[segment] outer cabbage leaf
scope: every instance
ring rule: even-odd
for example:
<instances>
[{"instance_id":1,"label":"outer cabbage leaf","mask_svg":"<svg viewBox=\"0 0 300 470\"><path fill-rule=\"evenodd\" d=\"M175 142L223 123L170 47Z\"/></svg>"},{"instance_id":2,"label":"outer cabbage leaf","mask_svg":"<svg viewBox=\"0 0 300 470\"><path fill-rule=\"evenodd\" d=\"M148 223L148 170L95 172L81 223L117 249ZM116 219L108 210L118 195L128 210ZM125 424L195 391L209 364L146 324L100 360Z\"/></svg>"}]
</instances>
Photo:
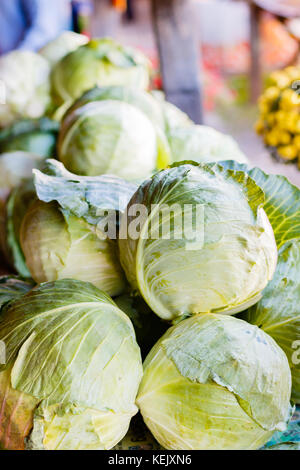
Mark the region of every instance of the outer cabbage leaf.
<instances>
[{"instance_id":1,"label":"outer cabbage leaf","mask_svg":"<svg viewBox=\"0 0 300 470\"><path fill-rule=\"evenodd\" d=\"M259 302L245 313L244 318L251 323L255 324L261 328L271 336L285 352L288 358L292 373L293 384L292 391L292 397L295 402L300 403L300 238L299 240L289 241L282 245L279 251L278 262L274 277L263 292L263 297Z\"/></svg>"},{"instance_id":2,"label":"outer cabbage leaf","mask_svg":"<svg viewBox=\"0 0 300 470\"><path fill-rule=\"evenodd\" d=\"M132 198L122 219L119 241L121 262L129 281L134 289L139 291L153 311L165 320L173 320L198 313L217 312L236 313L257 302L261 295L261 291L272 277L276 266L277 252L273 232L262 207L264 200L263 192L249 176L242 172L224 170L220 165L210 166L191 164L181 164L158 173L151 179L143 183ZM147 214L138 220L141 226L139 233L131 235L131 230L136 222L136 215L131 213L137 204L142 204L146 209Z\"/></svg>"},{"instance_id":3,"label":"outer cabbage leaf","mask_svg":"<svg viewBox=\"0 0 300 470\"><path fill-rule=\"evenodd\" d=\"M182 322L168 330L151 351L144 364L144 374L138 395L137 402L145 422L161 445L168 449L215 449L256 449L266 443L276 429L284 430L292 412L289 401L291 388L291 377L288 362L284 353L268 335L259 329L233 317L209 314L196 316Z\"/></svg>"},{"instance_id":4,"label":"outer cabbage leaf","mask_svg":"<svg viewBox=\"0 0 300 470\"><path fill-rule=\"evenodd\" d=\"M241 163L248 163L247 157L243 154L238 145L231 136L223 134L212 128L207 126L195 126L176 127L171 130L168 137L171 149L172 159L173 162L177 162L187 160L192 160L199 163L204 162L209 162L225 160L235 160Z\"/></svg>"},{"instance_id":5,"label":"outer cabbage leaf","mask_svg":"<svg viewBox=\"0 0 300 470\"><path fill-rule=\"evenodd\" d=\"M0 244L1 250L9 266L21 276L25 278L30 278L31 275L26 265L24 255L20 243L20 231L23 219L28 209L34 201L36 197L33 184L31 179L26 180L13 190L9 196L3 209L2 217L0 222L1 228Z\"/></svg>"},{"instance_id":6,"label":"outer cabbage leaf","mask_svg":"<svg viewBox=\"0 0 300 470\"><path fill-rule=\"evenodd\" d=\"M126 281L119 262L116 243L108 238L102 239L99 232L95 226L88 223L83 219L60 210L59 205L54 202L47 204L41 201L36 201L27 212L23 221L21 229L21 245L29 271L34 280L38 283L68 278L91 282L97 287L114 296L122 293L126 286Z\"/></svg>"},{"instance_id":7,"label":"outer cabbage leaf","mask_svg":"<svg viewBox=\"0 0 300 470\"><path fill-rule=\"evenodd\" d=\"M138 186L134 183L128 182L116 176L108 175L104 175L96 177L89 177L79 176L69 172L64 168L63 164L54 160L47 160L46 172L34 171L34 182L37 195L40 200L47 203L53 201L57 201L62 209L68 213L84 219L88 222L95 225L101 220L101 210L124 212L129 201Z\"/></svg>"},{"instance_id":8,"label":"outer cabbage leaf","mask_svg":"<svg viewBox=\"0 0 300 470\"><path fill-rule=\"evenodd\" d=\"M268 217L273 228L278 248L287 241L300 238L300 189L290 183L286 177L279 175L268 175L258 168L251 169L245 165L241 165L233 161L225 161L219 163L226 169L233 169L237 171L243 171L248 174L264 192L265 198L264 209Z\"/></svg>"},{"instance_id":9,"label":"outer cabbage leaf","mask_svg":"<svg viewBox=\"0 0 300 470\"><path fill-rule=\"evenodd\" d=\"M155 91L152 93L159 103L164 116L165 129L168 136L170 135L173 129L180 127L189 127L194 125L194 123L189 117L189 116L173 104L165 100L164 95L159 92Z\"/></svg>"},{"instance_id":10,"label":"outer cabbage leaf","mask_svg":"<svg viewBox=\"0 0 300 470\"><path fill-rule=\"evenodd\" d=\"M0 58L0 80L4 88L5 94L5 104L0 104L0 128L11 124L18 119L27 118L39 118L45 114L50 104L50 81L49 77L50 71L50 67L46 59L33 52L20 50L8 53Z\"/></svg>"},{"instance_id":11,"label":"outer cabbage leaf","mask_svg":"<svg viewBox=\"0 0 300 470\"><path fill-rule=\"evenodd\" d=\"M27 444L29 448L59 449L104 449L112 447L125 435L131 418L137 411L135 399L142 373L142 367L139 349L135 339L134 329L128 317L116 307L111 298L90 284L71 280L64 280L38 286L16 301L5 305L1 312L0 339L6 343L7 366L1 366L6 373L12 365L10 376L11 384L10 393L16 392L13 402L13 406L23 394L35 401L38 406L31 415L33 422L33 429L30 436L31 426L27 428ZM20 437L17 432L11 444L18 448ZM33 410L25 402L23 411L27 413ZM0 401L5 393L5 388L0 387ZM11 415L12 424L15 425L15 416ZM8 433L4 426L3 435Z\"/></svg>"},{"instance_id":12,"label":"outer cabbage leaf","mask_svg":"<svg viewBox=\"0 0 300 470\"><path fill-rule=\"evenodd\" d=\"M27 212L21 227L21 244L30 273L37 283L66 278L72 278L90 282L114 296L122 294L126 286L126 280L120 265L118 256L117 237L119 212L125 209L127 203L137 186L114 176L90 177L80 177L72 174L66 170L61 163L51 160L47 164L47 173L34 171L35 190L39 199Z\"/></svg>"}]
</instances>

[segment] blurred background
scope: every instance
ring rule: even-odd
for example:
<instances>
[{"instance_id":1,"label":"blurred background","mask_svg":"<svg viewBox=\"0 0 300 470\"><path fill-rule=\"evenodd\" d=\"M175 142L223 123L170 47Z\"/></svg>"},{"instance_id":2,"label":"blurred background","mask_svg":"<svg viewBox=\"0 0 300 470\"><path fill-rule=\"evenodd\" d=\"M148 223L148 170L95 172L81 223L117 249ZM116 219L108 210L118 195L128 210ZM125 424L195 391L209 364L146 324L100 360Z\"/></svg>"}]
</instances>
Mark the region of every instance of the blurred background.
<instances>
[{"instance_id":1,"label":"blurred background","mask_svg":"<svg viewBox=\"0 0 300 470\"><path fill-rule=\"evenodd\" d=\"M38 50L62 31L68 29L83 33L90 37L111 36L124 44L137 47L147 54L153 65L152 87L164 90L168 99L188 113L198 123L205 123L233 136L254 164L269 172L286 174L292 183L300 185L300 173L295 165L286 164L281 160L271 156L270 148L266 149L263 139L253 130L259 116L258 100L270 72L283 69L300 63L300 0L259 0L255 1L231 0L92 0L0 0L0 54L16 49Z\"/></svg>"}]
</instances>

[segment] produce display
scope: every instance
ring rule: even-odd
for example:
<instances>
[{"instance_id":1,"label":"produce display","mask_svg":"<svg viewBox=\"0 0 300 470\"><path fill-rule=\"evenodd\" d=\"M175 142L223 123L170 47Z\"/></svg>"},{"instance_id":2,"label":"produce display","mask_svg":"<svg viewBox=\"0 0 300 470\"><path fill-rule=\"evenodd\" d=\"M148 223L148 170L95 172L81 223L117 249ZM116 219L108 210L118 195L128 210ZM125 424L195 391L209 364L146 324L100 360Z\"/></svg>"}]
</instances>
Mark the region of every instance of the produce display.
<instances>
[{"instance_id":1,"label":"produce display","mask_svg":"<svg viewBox=\"0 0 300 470\"><path fill-rule=\"evenodd\" d=\"M8 273L0 278L0 450L99 450L120 449L222 450L237 449L300 450L300 392L300 190L283 176L268 174L252 166L233 138L206 126L195 125L186 114L165 99L163 93L149 90L149 62L141 53L109 39L92 39L66 32L36 54L12 53L0 58L0 79L8 80L8 102L0 107L0 249ZM287 93L294 92L278 73L276 110L267 98L262 131L269 135L269 114L290 111ZM296 139L297 130L288 130L291 139Z\"/></svg>"},{"instance_id":2,"label":"produce display","mask_svg":"<svg viewBox=\"0 0 300 470\"><path fill-rule=\"evenodd\" d=\"M272 155L287 162L292 161L296 161L300 170L300 66L295 66L279 71L273 72L268 79L266 90L259 100L260 117L256 124L256 130L263 138L266 145L270 150Z\"/></svg>"}]
</instances>

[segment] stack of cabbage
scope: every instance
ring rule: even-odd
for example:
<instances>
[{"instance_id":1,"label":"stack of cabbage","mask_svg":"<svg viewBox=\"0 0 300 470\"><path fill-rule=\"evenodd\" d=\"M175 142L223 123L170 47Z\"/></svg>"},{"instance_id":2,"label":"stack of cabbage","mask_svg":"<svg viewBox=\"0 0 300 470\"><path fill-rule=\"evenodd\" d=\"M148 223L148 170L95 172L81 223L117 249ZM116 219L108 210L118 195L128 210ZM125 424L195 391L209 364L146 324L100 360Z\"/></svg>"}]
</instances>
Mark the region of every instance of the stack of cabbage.
<instances>
[{"instance_id":1,"label":"stack of cabbage","mask_svg":"<svg viewBox=\"0 0 300 470\"><path fill-rule=\"evenodd\" d=\"M48 71L47 86L39 90L32 80L27 92L28 102L46 92L41 106L30 109L12 89L1 113L0 145L5 153L0 157L2 200L0 216L0 245L8 263L21 277L5 276L0 281L0 446L5 449L110 449L123 439L133 416L140 410L146 424L161 446L168 449L258 449L277 431L285 431L294 409L289 400L300 403L299 343L300 336L300 191L283 177L270 175L248 167L246 158L232 139L204 126L195 126L182 111L149 91L148 61L138 53L106 39L89 41L70 34L45 47L36 58ZM4 57L5 64L21 62L26 59L20 53Z\"/></svg>"}]
</instances>

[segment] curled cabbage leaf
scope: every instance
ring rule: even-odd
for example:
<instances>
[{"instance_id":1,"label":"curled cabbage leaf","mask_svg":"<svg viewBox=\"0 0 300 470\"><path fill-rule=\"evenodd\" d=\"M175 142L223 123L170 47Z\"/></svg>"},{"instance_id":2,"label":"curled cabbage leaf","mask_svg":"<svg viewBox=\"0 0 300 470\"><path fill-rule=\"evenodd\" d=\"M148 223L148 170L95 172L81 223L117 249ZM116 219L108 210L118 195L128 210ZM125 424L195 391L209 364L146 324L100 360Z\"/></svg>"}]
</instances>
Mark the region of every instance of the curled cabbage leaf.
<instances>
[{"instance_id":1,"label":"curled cabbage leaf","mask_svg":"<svg viewBox=\"0 0 300 470\"><path fill-rule=\"evenodd\" d=\"M256 449L265 444L276 430L285 431L292 412L290 404L291 382L291 375L288 362L284 353L271 337L258 328L234 317L221 315L208 314L194 316L169 329L153 348L144 363L144 374L137 399L144 421L160 444L166 449L181 450L201 450Z\"/></svg>"},{"instance_id":2,"label":"curled cabbage leaf","mask_svg":"<svg viewBox=\"0 0 300 470\"><path fill-rule=\"evenodd\" d=\"M206 126L194 125L195 126L177 127L173 128L168 135L169 142L171 149L172 161L177 162L187 160L192 160L199 163L204 162L209 162L227 160L235 160L241 163L248 163L247 157L243 154L238 145L231 136L225 135L210 127Z\"/></svg>"},{"instance_id":3,"label":"curled cabbage leaf","mask_svg":"<svg viewBox=\"0 0 300 470\"><path fill-rule=\"evenodd\" d=\"M116 177L103 176L99 177L79 177L66 171L61 163L49 160L47 174L34 169L35 177L34 181L36 193L38 200L30 206L23 219L20 231L20 241L26 264L33 278L37 283L67 278L77 279L90 282L114 296L122 294L126 286L126 280L119 262L116 238L118 220L117 215L126 205L136 187ZM101 225L106 218L106 211L113 211L115 217L112 221L115 232L111 238L104 232L105 224Z\"/></svg>"},{"instance_id":4,"label":"curled cabbage leaf","mask_svg":"<svg viewBox=\"0 0 300 470\"><path fill-rule=\"evenodd\" d=\"M219 165L178 164L157 174L142 184L132 198L122 219L119 240L121 262L132 288L139 291L153 311L163 319L173 321L183 317L199 313L216 312L236 313L259 301L262 291L274 274L277 258L277 250L272 228L262 207L265 201L263 192L246 173L224 169Z\"/></svg>"},{"instance_id":5,"label":"curled cabbage leaf","mask_svg":"<svg viewBox=\"0 0 300 470\"><path fill-rule=\"evenodd\" d=\"M73 280L64 280L53 283L46 283L33 289L22 297L5 305L1 311L0 340L6 345L6 364L0 366L0 402L2 413L0 428L0 445L6 449L14 449L79 450L110 449L120 441L127 432L131 418L138 411L135 400L142 374L142 367L140 351L136 341L133 327L129 319L106 294L90 284Z\"/></svg>"},{"instance_id":6,"label":"curled cabbage leaf","mask_svg":"<svg viewBox=\"0 0 300 470\"><path fill-rule=\"evenodd\" d=\"M38 118L44 115L50 105L51 100L50 95L50 66L46 60L38 54L30 51L12 51L0 58L0 75L1 91L3 95L0 106L0 128L11 124L18 119L27 118Z\"/></svg>"},{"instance_id":7,"label":"curled cabbage leaf","mask_svg":"<svg viewBox=\"0 0 300 470\"><path fill-rule=\"evenodd\" d=\"M278 262L274 277L263 292L263 297L257 304L248 310L244 317L247 321L260 327L274 339L285 352L289 360L292 374L292 397L295 403L300 403L300 239L287 242L281 246L278 256Z\"/></svg>"}]
</instances>

